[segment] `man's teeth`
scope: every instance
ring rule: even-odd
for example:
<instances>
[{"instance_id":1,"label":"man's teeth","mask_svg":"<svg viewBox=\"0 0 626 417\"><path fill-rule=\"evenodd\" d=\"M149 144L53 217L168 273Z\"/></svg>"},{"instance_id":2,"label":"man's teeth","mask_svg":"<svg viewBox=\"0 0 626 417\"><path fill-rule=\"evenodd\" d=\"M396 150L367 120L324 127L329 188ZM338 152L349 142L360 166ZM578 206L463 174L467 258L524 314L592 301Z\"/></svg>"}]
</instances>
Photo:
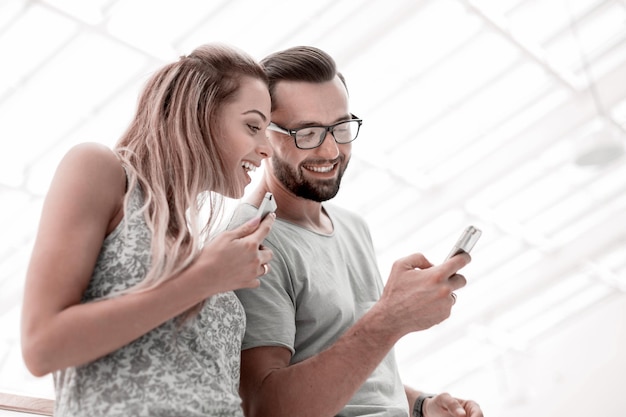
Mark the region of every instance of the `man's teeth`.
<instances>
[{"instance_id":1,"label":"man's teeth","mask_svg":"<svg viewBox=\"0 0 626 417\"><path fill-rule=\"evenodd\" d=\"M309 166L306 167L307 169L315 172L324 173L331 172L334 167L334 165L333 165L325 167Z\"/></svg>"},{"instance_id":2,"label":"man's teeth","mask_svg":"<svg viewBox=\"0 0 626 417\"><path fill-rule=\"evenodd\" d=\"M256 170L256 166L249 162L245 161L242 163L242 167L248 172L253 172Z\"/></svg>"}]
</instances>

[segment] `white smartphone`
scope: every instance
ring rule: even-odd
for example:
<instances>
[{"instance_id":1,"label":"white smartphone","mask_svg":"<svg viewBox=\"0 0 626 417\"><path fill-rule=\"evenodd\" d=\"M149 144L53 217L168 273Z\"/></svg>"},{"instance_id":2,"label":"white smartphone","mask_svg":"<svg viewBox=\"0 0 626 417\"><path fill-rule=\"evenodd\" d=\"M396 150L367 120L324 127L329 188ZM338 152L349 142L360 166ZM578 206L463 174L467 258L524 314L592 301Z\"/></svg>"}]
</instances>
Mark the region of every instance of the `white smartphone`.
<instances>
[{"instance_id":1,"label":"white smartphone","mask_svg":"<svg viewBox=\"0 0 626 417\"><path fill-rule=\"evenodd\" d=\"M262 220L265 216L271 212L275 212L277 206L274 199L272 192L267 192L264 197L259 207L257 212L257 216L260 216Z\"/></svg>"},{"instance_id":2,"label":"white smartphone","mask_svg":"<svg viewBox=\"0 0 626 417\"><path fill-rule=\"evenodd\" d=\"M463 252L470 253L470 252L480 237L482 233L482 231L473 226L469 225L463 232L459 238L446 258L447 260L456 255Z\"/></svg>"}]
</instances>

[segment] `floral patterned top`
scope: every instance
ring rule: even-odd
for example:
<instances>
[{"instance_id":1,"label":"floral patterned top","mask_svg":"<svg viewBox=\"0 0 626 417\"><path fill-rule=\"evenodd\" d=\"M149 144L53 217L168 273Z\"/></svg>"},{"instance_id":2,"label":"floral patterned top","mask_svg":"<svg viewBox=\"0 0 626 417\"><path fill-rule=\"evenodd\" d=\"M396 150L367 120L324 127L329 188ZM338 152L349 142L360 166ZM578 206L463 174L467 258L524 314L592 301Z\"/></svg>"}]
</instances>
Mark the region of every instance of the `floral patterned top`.
<instances>
[{"instance_id":1,"label":"floral patterned top","mask_svg":"<svg viewBox=\"0 0 626 417\"><path fill-rule=\"evenodd\" d=\"M54 415L94 417L103 416L164 416L178 417L191 416L214 416L243 417L238 389L240 366L240 348L245 329L245 315L241 304L232 291L215 295L208 299L198 315L182 324L175 319L170 320L120 349L85 365L65 369L54 373L56 399ZM90 302L113 291L122 290L138 282L144 277L150 262L150 233L142 215L134 215L124 219L104 241L90 284L84 294L83 302ZM144 199L138 186L132 193L132 212L136 212Z\"/></svg>"}]
</instances>

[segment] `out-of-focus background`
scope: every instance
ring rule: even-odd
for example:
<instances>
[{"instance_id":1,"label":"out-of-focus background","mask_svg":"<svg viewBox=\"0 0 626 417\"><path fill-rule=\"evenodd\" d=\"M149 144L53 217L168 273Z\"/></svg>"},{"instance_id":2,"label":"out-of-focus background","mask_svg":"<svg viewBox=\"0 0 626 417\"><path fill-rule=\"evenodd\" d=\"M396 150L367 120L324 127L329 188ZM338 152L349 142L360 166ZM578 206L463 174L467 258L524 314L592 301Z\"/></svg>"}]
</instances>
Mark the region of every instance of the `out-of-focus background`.
<instances>
[{"instance_id":1,"label":"out-of-focus background","mask_svg":"<svg viewBox=\"0 0 626 417\"><path fill-rule=\"evenodd\" d=\"M0 0L0 234L0 390L52 398L51 377L35 378L27 373L20 355L19 321L24 278L43 200L52 175L62 155L77 142L92 141L113 145L130 120L140 87L153 70L207 41L234 44L259 59L271 52L299 44L317 45L333 55L347 78L351 96L351 111L365 120L353 150L352 163L336 202L359 212L369 221L384 277L395 259L418 250L438 264L466 225L473 224L484 231L473 253L473 263L464 270L469 285L460 291L451 318L437 327L403 338L396 351L405 383L430 392L444 391L480 402L487 417L624 416L626 372L626 117L626 0L408 0L370 1L229 0Z\"/></svg>"}]
</instances>

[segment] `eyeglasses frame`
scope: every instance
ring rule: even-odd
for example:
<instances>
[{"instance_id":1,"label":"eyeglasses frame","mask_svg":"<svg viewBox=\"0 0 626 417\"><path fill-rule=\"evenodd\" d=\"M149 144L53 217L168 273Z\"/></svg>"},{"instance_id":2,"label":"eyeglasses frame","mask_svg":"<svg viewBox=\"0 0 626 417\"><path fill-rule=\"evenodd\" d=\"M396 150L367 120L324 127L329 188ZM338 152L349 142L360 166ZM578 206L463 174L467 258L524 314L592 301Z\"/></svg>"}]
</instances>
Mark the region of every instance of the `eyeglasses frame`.
<instances>
[{"instance_id":1,"label":"eyeglasses frame","mask_svg":"<svg viewBox=\"0 0 626 417\"><path fill-rule=\"evenodd\" d=\"M337 144L345 144L350 143L355 140L358 136L363 120L351 113L351 119L338 122L332 125L324 126L317 125L307 126L295 129L288 129L276 124L272 122L268 125L268 129L280 133L291 136L292 137L297 148L307 150L316 148L322 145L329 131ZM316 146L304 148L299 146L296 137L297 132L304 129L309 129L311 128L322 128L326 130L321 136L319 142ZM347 142L339 142L334 134L334 130L337 126L347 122L351 122L354 121L358 122L358 128L354 139Z\"/></svg>"}]
</instances>

